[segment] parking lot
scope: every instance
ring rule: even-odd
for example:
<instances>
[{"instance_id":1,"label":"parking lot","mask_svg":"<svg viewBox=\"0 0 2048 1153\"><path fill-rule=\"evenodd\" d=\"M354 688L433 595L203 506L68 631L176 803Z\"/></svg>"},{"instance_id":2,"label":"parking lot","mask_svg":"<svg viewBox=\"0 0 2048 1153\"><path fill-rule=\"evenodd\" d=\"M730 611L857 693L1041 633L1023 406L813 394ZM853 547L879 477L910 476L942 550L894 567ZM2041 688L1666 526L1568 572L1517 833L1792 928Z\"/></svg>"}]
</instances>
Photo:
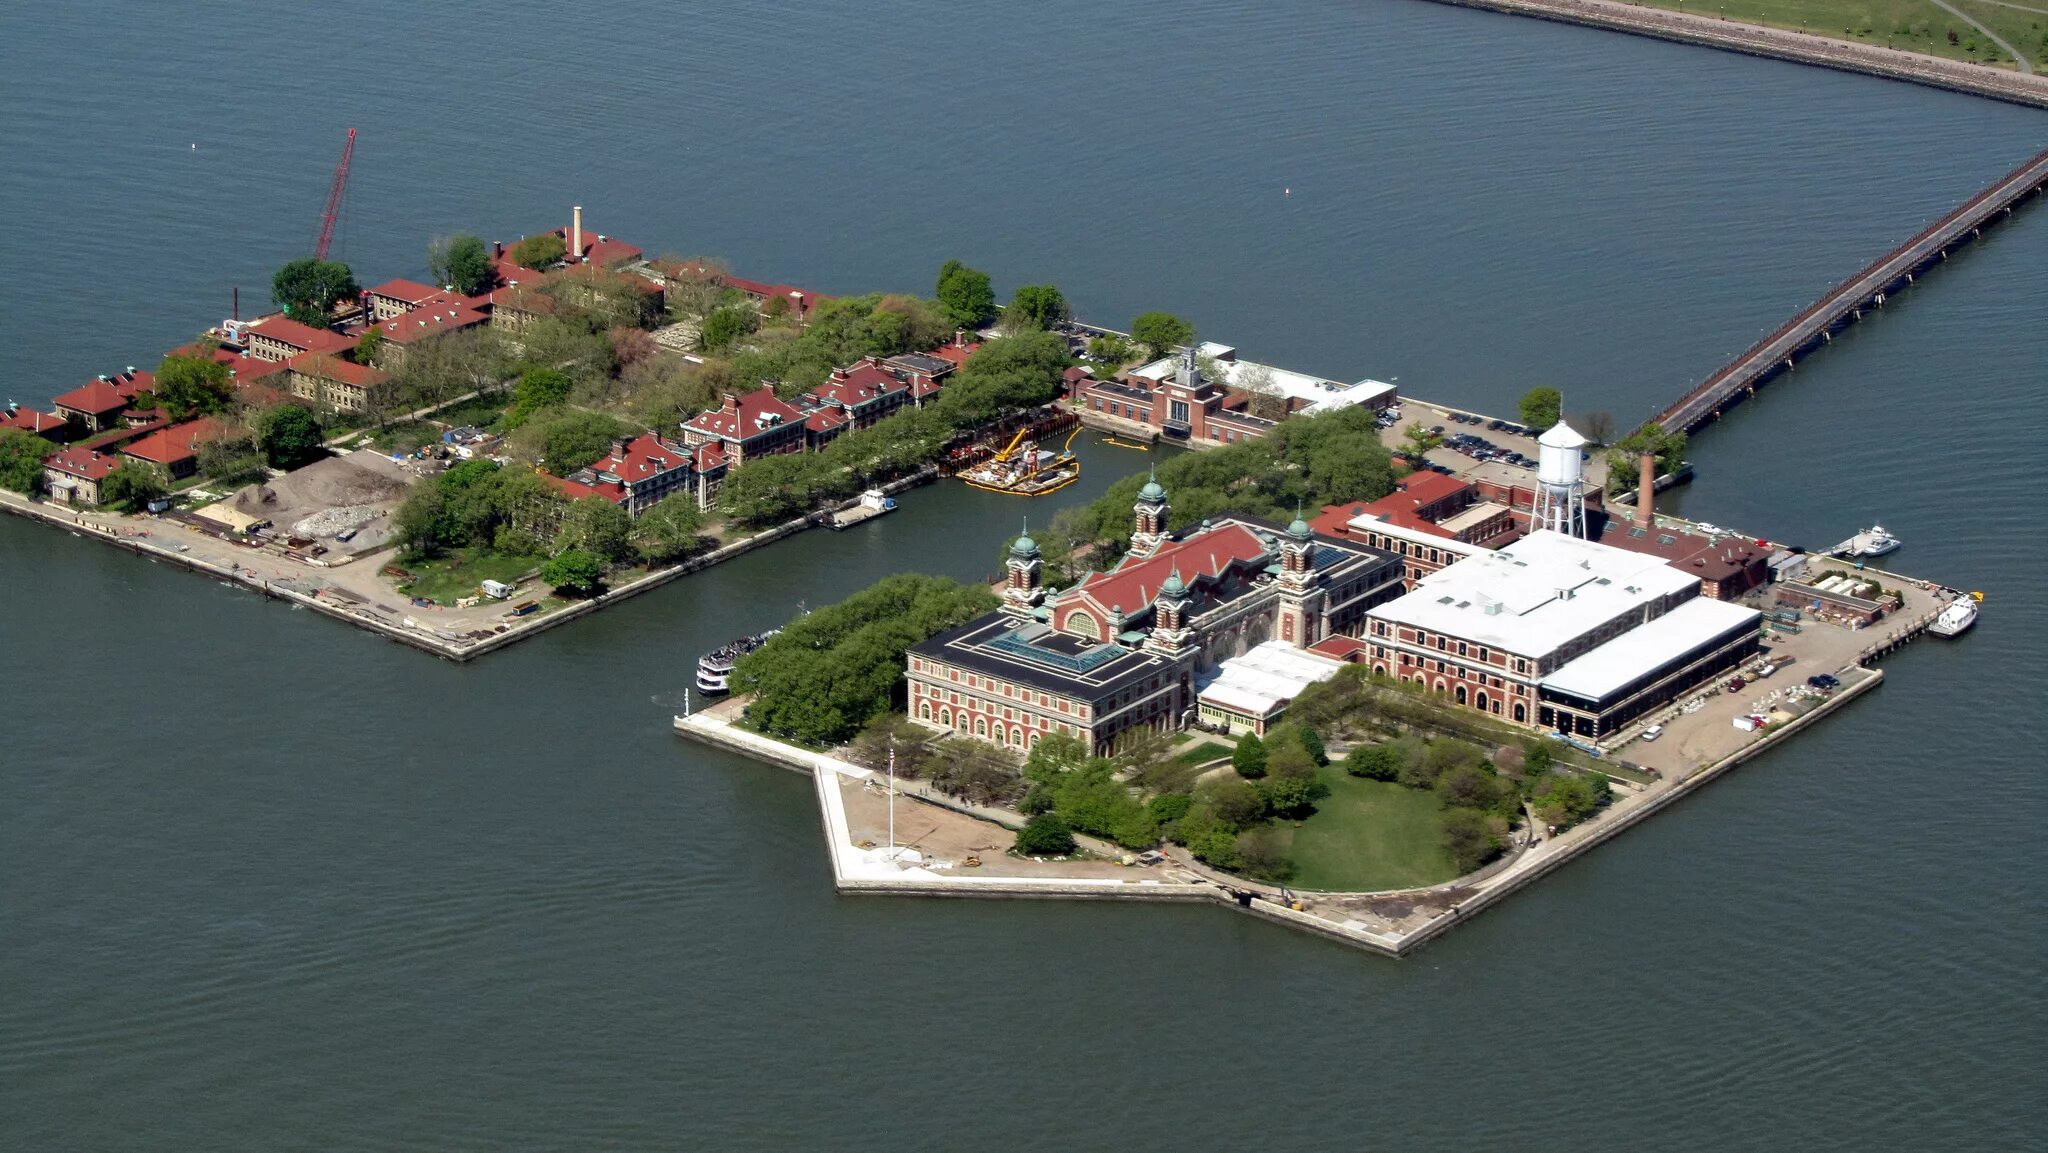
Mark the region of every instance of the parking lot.
<instances>
[{"instance_id":1,"label":"parking lot","mask_svg":"<svg viewBox=\"0 0 2048 1153\"><path fill-rule=\"evenodd\" d=\"M1447 443L1427 454L1427 462L1438 470L1462 476L1479 463L1491 461L1503 467L1523 472L1533 483L1538 449L1535 438L1542 430L1530 430L1503 418L1492 418L1404 397L1400 404L1400 416L1391 423L1382 422L1381 441L1397 453L1406 445L1405 428L1414 421L1441 433ZM1583 471L1588 484L1596 489L1606 481L1606 465L1603 453L1588 449Z\"/></svg>"}]
</instances>

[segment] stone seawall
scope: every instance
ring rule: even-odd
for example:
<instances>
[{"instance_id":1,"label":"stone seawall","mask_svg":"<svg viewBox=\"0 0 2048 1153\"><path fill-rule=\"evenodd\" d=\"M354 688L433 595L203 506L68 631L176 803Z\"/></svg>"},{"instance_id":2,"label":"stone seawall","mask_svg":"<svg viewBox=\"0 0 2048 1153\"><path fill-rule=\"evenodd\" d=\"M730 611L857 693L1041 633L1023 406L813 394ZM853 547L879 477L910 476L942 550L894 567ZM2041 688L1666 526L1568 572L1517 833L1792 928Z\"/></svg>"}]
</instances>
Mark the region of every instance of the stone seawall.
<instances>
[{"instance_id":1,"label":"stone seawall","mask_svg":"<svg viewBox=\"0 0 2048 1153\"><path fill-rule=\"evenodd\" d=\"M1905 81L2035 107L2048 108L2048 78L1854 42L1606 0L1432 0L1439 3L1582 25L1763 57L1774 58Z\"/></svg>"}]
</instances>

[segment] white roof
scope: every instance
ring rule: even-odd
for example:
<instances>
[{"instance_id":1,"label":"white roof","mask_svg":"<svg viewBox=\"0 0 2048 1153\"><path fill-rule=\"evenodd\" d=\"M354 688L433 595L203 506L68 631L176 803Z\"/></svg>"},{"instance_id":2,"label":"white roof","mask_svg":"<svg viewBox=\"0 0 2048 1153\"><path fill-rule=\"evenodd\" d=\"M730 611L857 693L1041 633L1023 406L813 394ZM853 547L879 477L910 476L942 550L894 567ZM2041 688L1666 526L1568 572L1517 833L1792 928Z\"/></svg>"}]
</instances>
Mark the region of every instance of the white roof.
<instances>
[{"instance_id":1,"label":"white roof","mask_svg":"<svg viewBox=\"0 0 2048 1153\"><path fill-rule=\"evenodd\" d=\"M1756 610L1705 597L1697 597L1563 665L1540 682L1544 688L1596 701L1700 646L1739 631L1754 631L1761 614Z\"/></svg>"},{"instance_id":2,"label":"white roof","mask_svg":"<svg viewBox=\"0 0 2048 1153\"><path fill-rule=\"evenodd\" d=\"M1314 412L1371 403L1396 391L1396 385L1368 379L1349 385L1339 382L1255 362L1236 360L1234 348L1211 342L1205 342L1197 346L1198 354L1214 361L1224 376L1222 383L1231 388L1243 388L1246 378L1263 373L1265 385L1289 398L1309 401L1307 412ZM1151 362L1131 371L1130 376L1156 382L1173 378L1178 367L1178 357L1169 357Z\"/></svg>"},{"instance_id":3,"label":"white roof","mask_svg":"<svg viewBox=\"0 0 2048 1153\"><path fill-rule=\"evenodd\" d=\"M1564 420L1560 419L1557 424L1537 438L1538 445L1566 449L1580 449L1591 442L1571 428Z\"/></svg>"},{"instance_id":4,"label":"white roof","mask_svg":"<svg viewBox=\"0 0 2048 1153\"><path fill-rule=\"evenodd\" d=\"M1645 605L1698 586L1698 578L1666 564L1662 559L1543 530L1496 551L1475 553L1423 578L1412 592L1370 611L1370 617L1446 634L1535 659L1542 657L1615 620L1644 611Z\"/></svg>"},{"instance_id":5,"label":"white roof","mask_svg":"<svg viewBox=\"0 0 2048 1153\"><path fill-rule=\"evenodd\" d=\"M1220 663L1212 679L1199 693L1199 700L1253 716L1264 718L1286 704L1310 685L1333 677L1345 662L1299 649L1284 641L1267 641L1241 656Z\"/></svg>"}]
</instances>

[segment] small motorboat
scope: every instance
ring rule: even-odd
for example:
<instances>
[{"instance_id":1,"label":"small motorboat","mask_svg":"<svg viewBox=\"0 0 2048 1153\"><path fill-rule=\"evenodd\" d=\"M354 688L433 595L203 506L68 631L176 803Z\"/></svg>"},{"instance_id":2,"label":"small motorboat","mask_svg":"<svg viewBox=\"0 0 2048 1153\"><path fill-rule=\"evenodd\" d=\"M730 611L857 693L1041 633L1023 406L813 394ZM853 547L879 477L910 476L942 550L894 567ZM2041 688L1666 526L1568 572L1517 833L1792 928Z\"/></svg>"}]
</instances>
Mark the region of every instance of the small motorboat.
<instances>
[{"instance_id":1,"label":"small motorboat","mask_svg":"<svg viewBox=\"0 0 2048 1153\"><path fill-rule=\"evenodd\" d=\"M1873 558L1886 555L1897 550L1903 542L1885 529L1882 525L1874 525L1835 546L1830 552L1833 556L1844 558Z\"/></svg>"},{"instance_id":2,"label":"small motorboat","mask_svg":"<svg viewBox=\"0 0 2048 1153\"><path fill-rule=\"evenodd\" d=\"M1934 635L1953 638L1972 627L1979 613L1978 602L1970 597L1965 597L1949 603L1928 627L1928 631Z\"/></svg>"}]
</instances>

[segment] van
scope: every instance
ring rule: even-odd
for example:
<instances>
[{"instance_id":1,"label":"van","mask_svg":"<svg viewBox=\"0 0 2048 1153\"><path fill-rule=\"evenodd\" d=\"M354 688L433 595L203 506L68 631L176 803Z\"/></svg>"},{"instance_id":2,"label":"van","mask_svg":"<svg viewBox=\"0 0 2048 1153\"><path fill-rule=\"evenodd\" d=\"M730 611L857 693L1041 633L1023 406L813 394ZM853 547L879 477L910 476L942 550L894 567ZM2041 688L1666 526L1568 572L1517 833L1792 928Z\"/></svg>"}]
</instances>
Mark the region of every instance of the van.
<instances>
[{"instance_id":1,"label":"van","mask_svg":"<svg viewBox=\"0 0 2048 1153\"><path fill-rule=\"evenodd\" d=\"M1660 724L1653 724L1644 730L1640 738L1645 741L1654 741L1660 738L1664 732L1664 726Z\"/></svg>"}]
</instances>

